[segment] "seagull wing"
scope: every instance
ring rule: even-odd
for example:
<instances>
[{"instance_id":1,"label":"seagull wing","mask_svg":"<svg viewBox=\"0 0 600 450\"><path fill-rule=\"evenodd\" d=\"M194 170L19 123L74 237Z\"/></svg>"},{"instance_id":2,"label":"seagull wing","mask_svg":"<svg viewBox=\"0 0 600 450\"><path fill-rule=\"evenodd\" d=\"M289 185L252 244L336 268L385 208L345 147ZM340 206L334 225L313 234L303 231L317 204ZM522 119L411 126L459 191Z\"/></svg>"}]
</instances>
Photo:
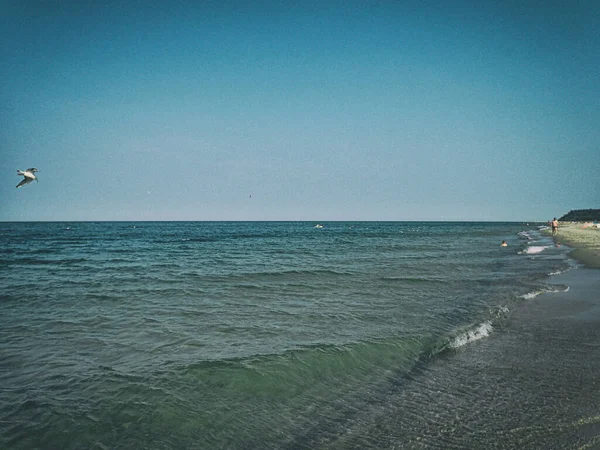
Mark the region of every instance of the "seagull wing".
<instances>
[{"instance_id":1,"label":"seagull wing","mask_svg":"<svg viewBox=\"0 0 600 450\"><path fill-rule=\"evenodd\" d=\"M29 168L28 167L27 172L31 172L33 174L34 172L38 172L40 171L36 168Z\"/></svg>"},{"instance_id":2,"label":"seagull wing","mask_svg":"<svg viewBox=\"0 0 600 450\"><path fill-rule=\"evenodd\" d=\"M31 178L26 178L26 177L15 187L18 188L19 188L33 181L32 180Z\"/></svg>"}]
</instances>

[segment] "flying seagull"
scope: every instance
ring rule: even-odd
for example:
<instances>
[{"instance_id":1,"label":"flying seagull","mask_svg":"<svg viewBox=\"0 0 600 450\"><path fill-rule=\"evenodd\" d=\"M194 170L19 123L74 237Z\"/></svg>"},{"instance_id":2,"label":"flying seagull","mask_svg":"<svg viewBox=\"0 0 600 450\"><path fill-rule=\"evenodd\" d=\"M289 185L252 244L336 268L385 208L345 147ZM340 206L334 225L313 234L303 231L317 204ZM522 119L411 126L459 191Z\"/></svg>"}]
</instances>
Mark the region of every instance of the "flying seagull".
<instances>
[{"instance_id":1,"label":"flying seagull","mask_svg":"<svg viewBox=\"0 0 600 450\"><path fill-rule=\"evenodd\" d=\"M35 172L39 172L40 171L36 168L30 168L26 170L25 171L17 170L17 174L22 176L25 178L15 187L17 188L21 187L33 181L34 180L38 181L37 177L35 176Z\"/></svg>"}]
</instances>

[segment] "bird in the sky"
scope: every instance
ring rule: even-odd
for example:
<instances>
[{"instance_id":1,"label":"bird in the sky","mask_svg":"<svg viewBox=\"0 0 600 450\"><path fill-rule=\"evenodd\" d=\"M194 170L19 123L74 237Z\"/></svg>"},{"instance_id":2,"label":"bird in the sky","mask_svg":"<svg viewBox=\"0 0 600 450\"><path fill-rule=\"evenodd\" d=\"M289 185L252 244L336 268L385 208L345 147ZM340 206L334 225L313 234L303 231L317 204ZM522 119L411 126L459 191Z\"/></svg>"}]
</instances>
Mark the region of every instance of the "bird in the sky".
<instances>
[{"instance_id":1,"label":"bird in the sky","mask_svg":"<svg viewBox=\"0 0 600 450\"><path fill-rule=\"evenodd\" d=\"M40 171L36 168L30 168L24 171L18 170L17 169L17 174L24 177L24 179L15 187L17 188L21 187L33 181L34 180L39 181L35 175L35 173Z\"/></svg>"}]
</instances>

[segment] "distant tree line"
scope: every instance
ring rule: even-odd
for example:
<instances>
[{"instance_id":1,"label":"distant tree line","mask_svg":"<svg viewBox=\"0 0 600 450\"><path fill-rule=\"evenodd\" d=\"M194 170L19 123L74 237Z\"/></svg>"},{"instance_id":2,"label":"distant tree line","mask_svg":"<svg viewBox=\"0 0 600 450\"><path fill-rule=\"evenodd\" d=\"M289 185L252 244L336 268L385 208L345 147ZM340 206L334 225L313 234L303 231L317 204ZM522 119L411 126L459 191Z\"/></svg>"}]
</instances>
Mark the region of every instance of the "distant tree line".
<instances>
[{"instance_id":1,"label":"distant tree line","mask_svg":"<svg viewBox=\"0 0 600 450\"><path fill-rule=\"evenodd\" d=\"M575 222L592 221L600 221L600 209L583 209L579 210L571 210L566 214L560 217L559 221L571 221Z\"/></svg>"}]
</instances>

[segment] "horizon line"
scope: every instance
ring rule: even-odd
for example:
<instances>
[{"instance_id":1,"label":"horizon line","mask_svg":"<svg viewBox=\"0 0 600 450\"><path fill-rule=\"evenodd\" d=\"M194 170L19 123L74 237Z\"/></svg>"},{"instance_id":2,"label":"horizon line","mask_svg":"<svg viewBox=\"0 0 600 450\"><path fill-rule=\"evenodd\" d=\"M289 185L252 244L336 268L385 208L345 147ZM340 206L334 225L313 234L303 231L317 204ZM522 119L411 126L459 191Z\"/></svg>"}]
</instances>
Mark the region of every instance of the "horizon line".
<instances>
[{"instance_id":1,"label":"horizon line","mask_svg":"<svg viewBox=\"0 0 600 450\"><path fill-rule=\"evenodd\" d=\"M472 219L466 220L427 219L393 220L388 219L384 220L372 219L335 219L329 220L307 219L282 219L276 220L244 219L167 219L157 219L153 220L145 219L123 219L111 220L107 219L93 220L66 220L0 220L0 223L62 223L66 222L77 223L89 223L102 222L106 223L117 222L144 222L148 223L165 222L259 222L287 223L304 222L317 222L321 223L334 222L338 223L347 222L387 222L391 223L404 222L423 222L446 223L548 223L548 220L485 220L481 219L475 220Z\"/></svg>"}]
</instances>

